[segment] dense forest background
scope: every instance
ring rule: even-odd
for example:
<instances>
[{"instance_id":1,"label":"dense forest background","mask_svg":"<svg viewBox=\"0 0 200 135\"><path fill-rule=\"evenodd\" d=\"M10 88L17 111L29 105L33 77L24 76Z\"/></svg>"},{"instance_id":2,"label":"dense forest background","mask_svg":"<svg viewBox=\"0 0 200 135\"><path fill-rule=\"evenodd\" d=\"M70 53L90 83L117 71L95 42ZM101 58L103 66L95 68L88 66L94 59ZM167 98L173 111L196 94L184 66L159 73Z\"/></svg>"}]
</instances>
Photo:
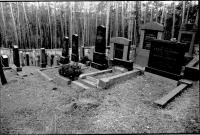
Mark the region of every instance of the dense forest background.
<instances>
[{"instance_id":1,"label":"dense forest background","mask_svg":"<svg viewBox=\"0 0 200 135\"><path fill-rule=\"evenodd\" d=\"M21 48L27 49L28 48L38 48L45 47L46 49L55 48L62 48L63 39L66 35L70 38L70 46L72 45L71 38L73 34L79 34L79 46L94 46L95 42L97 26L102 25L106 26L106 43L108 46L110 37L124 37L130 39L134 45L138 45L140 32L139 27L140 25L151 21L155 21L165 26L164 40L169 40L172 38L177 38L181 23L192 23L199 24L198 13L199 15L198 1L177 1L173 2L165 1L110 1L108 2L104 1L96 2L98 1L82 2L66 2L0 2L0 13L1 11L0 20L0 43L2 47L8 48L12 45L17 45Z\"/></svg>"}]
</instances>

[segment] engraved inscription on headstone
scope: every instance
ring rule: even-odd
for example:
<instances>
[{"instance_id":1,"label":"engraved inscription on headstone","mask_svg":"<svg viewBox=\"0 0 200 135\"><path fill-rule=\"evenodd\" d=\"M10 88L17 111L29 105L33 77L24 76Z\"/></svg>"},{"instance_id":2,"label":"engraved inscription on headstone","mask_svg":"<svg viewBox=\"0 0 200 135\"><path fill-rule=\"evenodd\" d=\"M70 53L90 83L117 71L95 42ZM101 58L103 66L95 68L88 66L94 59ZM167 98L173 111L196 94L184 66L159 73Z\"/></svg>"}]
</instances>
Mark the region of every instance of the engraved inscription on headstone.
<instances>
[{"instance_id":1,"label":"engraved inscription on headstone","mask_svg":"<svg viewBox=\"0 0 200 135\"><path fill-rule=\"evenodd\" d=\"M151 45L150 53L149 58L148 67L152 67L152 68L160 70L166 72L174 74L180 74L182 69L184 55L185 53L185 44L180 43L176 43L168 41L156 40L152 40ZM183 49L180 49L181 48Z\"/></svg>"},{"instance_id":2,"label":"engraved inscription on headstone","mask_svg":"<svg viewBox=\"0 0 200 135\"><path fill-rule=\"evenodd\" d=\"M105 53L106 47L105 38L106 34L106 30L105 26L101 26L103 25L97 27L97 32L95 46L95 52Z\"/></svg>"},{"instance_id":3,"label":"engraved inscription on headstone","mask_svg":"<svg viewBox=\"0 0 200 135\"><path fill-rule=\"evenodd\" d=\"M182 43L186 43L186 52L189 52L190 46L190 44L192 40L192 34L182 33L181 36L180 42Z\"/></svg>"},{"instance_id":4,"label":"engraved inscription on headstone","mask_svg":"<svg viewBox=\"0 0 200 135\"><path fill-rule=\"evenodd\" d=\"M158 31L150 30L146 30L144 36L143 49L145 49L150 50L151 42L152 39L157 39Z\"/></svg>"},{"instance_id":5,"label":"engraved inscription on headstone","mask_svg":"<svg viewBox=\"0 0 200 135\"><path fill-rule=\"evenodd\" d=\"M115 45L114 50L115 50L114 53L114 57L118 59L123 59L123 53L124 45L117 44L113 44Z\"/></svg>"}]
</instances>

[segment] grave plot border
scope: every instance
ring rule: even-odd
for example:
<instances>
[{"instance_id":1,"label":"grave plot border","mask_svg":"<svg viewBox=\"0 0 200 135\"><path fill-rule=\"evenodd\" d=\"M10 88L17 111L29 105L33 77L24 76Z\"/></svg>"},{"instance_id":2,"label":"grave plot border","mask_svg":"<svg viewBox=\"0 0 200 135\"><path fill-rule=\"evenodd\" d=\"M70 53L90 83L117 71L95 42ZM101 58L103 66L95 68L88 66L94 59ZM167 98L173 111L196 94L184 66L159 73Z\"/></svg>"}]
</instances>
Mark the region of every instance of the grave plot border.
<instances>
[{"instance_id":1,"label":"grave plot border","mask_svg":"<svg viewBox=\"0 0 200 135\"><path fill-rule=\"evenodd\" d=\"M59 66L54 66L52 67L44 68L36 69L37 72L36 72L38 76L42 78L47 81L52 82L55 80L44 73L42 71L54 68L59 68Z\"/></svg>"}]
</instances>

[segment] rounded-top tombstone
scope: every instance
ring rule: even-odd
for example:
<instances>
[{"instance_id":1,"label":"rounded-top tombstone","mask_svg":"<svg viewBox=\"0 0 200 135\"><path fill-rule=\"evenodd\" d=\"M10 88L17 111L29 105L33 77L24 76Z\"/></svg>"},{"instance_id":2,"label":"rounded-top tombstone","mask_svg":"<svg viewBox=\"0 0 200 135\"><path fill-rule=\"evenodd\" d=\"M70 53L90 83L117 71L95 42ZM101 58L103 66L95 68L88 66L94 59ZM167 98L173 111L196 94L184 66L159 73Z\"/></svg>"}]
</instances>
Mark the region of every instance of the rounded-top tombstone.
<instances>
[{"instance_id":1,"label":"rounded-top tombstone","mask_svg":"<svg viewBox=\"0 0 200 135\"><path fill-rule=\"evenodd\" d=\"M104 53L105 53L106 47L106 41L105 43L106 39L106 27L102 25L101 25L97 27L97 32L95 46L95 52Z\"/></svg>"}]
</instances>

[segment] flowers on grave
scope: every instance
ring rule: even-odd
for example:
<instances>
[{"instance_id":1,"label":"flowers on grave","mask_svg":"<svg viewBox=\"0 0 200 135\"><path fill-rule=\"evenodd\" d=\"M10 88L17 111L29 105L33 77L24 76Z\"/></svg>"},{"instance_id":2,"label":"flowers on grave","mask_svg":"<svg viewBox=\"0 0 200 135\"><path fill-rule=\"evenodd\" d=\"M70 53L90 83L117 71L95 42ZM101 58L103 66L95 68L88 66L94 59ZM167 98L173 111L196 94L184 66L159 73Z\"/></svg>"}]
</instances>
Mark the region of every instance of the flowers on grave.
<instances>
[{"instance_id":1,"label":"flowers on grave","mask_svg":"<svg viewBox=\"0 0 200 135\"><path fill-rule=\"evenodd\" d=\"M74 80L79 77L80 73L81 75L83 71L82 72L81 66L77 65L77 63L73 63L75 64L66 64L61 66L58 71L60 75L68 78L72 80Z\"/></svg>"}]
</instances>

